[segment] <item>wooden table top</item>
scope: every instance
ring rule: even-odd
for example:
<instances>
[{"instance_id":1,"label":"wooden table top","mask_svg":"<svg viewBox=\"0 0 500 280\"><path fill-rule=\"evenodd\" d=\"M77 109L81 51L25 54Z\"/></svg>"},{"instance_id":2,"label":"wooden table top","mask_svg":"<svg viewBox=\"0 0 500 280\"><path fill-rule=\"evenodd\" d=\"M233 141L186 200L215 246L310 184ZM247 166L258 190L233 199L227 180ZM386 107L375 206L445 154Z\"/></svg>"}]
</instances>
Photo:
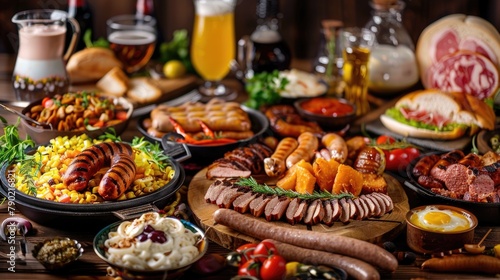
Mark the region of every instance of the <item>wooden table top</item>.
<instances>
[{"instance_id":1,"label":"wooden table top","mask_svg":"<svg viewBox=\"0 0 500 280\"><path fill-rule=\"evenodd\" d=\"M105 275L107 265L97 257L92 248L92 242L97 230L75 230L62 225L55 227L48 227L33 222L35 231L27 236L28 243L33 244L52 236L62 236L76 239L82 243L85 251L81 259L74 264L70 270L55 274L48 271L29 254L27 255L26 264L19 261L15 263L15 272L11 272L8 255L10 245L4 241L0 241L0 279L114 279ZM418 255L417 260L414 264L402 265L393 273L381 273L382 279L483 279L494 278L494 276L476 274L454 273L435 273L423 271L419 268L419 264L424 260L424 256ZM12 56L0 55L0 100L15 100L13 91L11 87L9 72L13 64ZM484 242L485 246L492 246L500 242L500 227L486 227L479 226L476 230L475 237L475 242L479 241L489 228L493 229ZM228 267L216 274L207 276L199 276L190 271L181 279L229 279L236 274L236 268ZM358 120L357 125L365 122L378 115L387 107L393 104L393 100L385 100L372 98L372 103L379 107L368 115ZM123 140L130 141L133 137L141 135L137 128L137 117L129 123L128 129L121 135ZM425 200L406 188L405 189L411 207L426 204ZM231 251L213 242L210 242L208 253L218 253L224 255ZM405 230L393 240L400 250L407 250ZM6 202L0 204L0 222L11 215ZM16 117L12 114L0 109L0 115L10 122L15 122ZM187 186L195 173L187 173L187 179L185 183ZM232 85L241 89L241 85L234 81L227 81ZM17 210L13 216L24 217ZM242 101L245 97L240 95L237 101ZM24 134L21 128L20 133L23 138ZM394 174L399 181L403 179Z\"/></svg>"}]
</instances>

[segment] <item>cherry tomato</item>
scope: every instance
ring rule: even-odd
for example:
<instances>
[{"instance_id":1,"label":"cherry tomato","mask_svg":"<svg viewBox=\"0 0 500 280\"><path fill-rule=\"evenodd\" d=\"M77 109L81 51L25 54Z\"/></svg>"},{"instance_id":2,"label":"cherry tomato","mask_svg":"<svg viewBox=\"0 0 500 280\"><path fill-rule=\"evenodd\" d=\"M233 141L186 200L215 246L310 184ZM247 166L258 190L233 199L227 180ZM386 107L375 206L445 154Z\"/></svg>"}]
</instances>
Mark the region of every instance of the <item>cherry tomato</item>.
<instances>
[{"instance_id":1,"label":"cherry tomato","mask_svg":"<svg viewBox=\"0 0 500 280\"><path fill-rule=\"evenodd\" d=\"M376 139L376 143L377 145L390 144L394 143L397 141L394 138L386 135L381 135Z\"/></svg>"},{"instance_id":2,"label":"cherry tomato","mask_svg":"<svg viewBox=\"0 0 500 280\"><path fill-rule=\"evenodd\" d=\"M277 249L273 242L267 240L263 240L256 246L252 256L262 262L263 262L269 257L267 256L273 255L277 253Z\"/></svg>"},{"instance_id":3,"label":"cherry tomato","mask_svg":"<svg viewBox=\"0 0 500 280\"><path fill-rule=\"evenodd\" d=\"M411 147L405 148L398 148L390 150L384 150L386 158L386 170L393 171L397 171L404 170L411 161L416 158L420 156L420 152L417 148Z\"/></svg>"},{"instance_id":4,"label":"cherry tomato","mask_svg":"<svg viewBox=\"0 0 500 280\"><path fill-rule=\"evenodd\" d=\"M241 254L241 262L242 264L251 259L254 254L254 251L257 245L258 244L252 243L247 243L249 244L245 244L237 248L236 251Z\"/></svg>"},{"instance_id":5,"label":"cherry tomato","mask_svg":"<svg viewBox=\"0 0 500 280\"><path fill-rule=\"evenodd\" d=\"M238 275L243 276L253 276L258 278L260 274L261 263L254 259L251 259L241 265L238 270Z\"/></svg>"},{"instance_id":6,"label":"cherry tomato","mask_svg":"<svg viewBox=\"0 0 500 280\"><path fill-rule=\"evenodd\" d=\"M121 120L126 120L127 118L127 112L125 111L120 111L116 112L116 119Z\"/></svg>"},{"instance_id":7,"label":"cherry tomato","mask_svg":"<svg viewBox=\"0 0 500 280\"><path fill-rule=\"evenodd\" d=\"M42 102L42 106L45 108L49 108L50 107L54 104L54 100L53 99L49 97L44 97L46 98L43 98Z\"/></svg>"},{"instance_id":8,"label":"cherry tomato","mask_svg":"<svg viewBox=\"0 0 500 280\"><path fill-rule=\"evenodd\" d=\"M260 273L260 276L262 280L279 280L284 279L284 278L286 274L286 261L282 256L275 254L274 254L270 256L263 262Z\"/></svg>"}]
</instances>

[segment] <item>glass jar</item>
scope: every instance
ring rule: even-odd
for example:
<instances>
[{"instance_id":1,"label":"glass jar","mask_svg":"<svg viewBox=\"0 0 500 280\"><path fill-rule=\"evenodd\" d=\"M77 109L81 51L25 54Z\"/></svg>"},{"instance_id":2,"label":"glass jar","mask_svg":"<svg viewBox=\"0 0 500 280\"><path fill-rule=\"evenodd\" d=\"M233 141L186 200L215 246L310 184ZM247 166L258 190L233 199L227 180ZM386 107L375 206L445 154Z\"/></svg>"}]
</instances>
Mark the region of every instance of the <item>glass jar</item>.
<instances>
[{"instance_id":1,"label":"glass jar","mask_svg":"<svg viewBox=\"0 0 500 280\"><path fill-rule=\"evenodd\" d=\"M402 17L401 13L405 7L405 3L400 0L373 0L369 2L373 10L371 20L367 23L365 27L375 33L376 39L376 45L373 46L369 63L369 91L378 94L392 94L410 88L418 82L419 76L415 55L415 46L411 38L402 23Z\"/></svg>"},{"instance_id":2,"label":"glass jar","mask_svg":"<svg viewBox=\"0 0 500 280\"><path fill-rule=\"evenodd\" d=\"M320 43L317 55L313 63L313 72L328 85L328 90L327 95L341 98L344 90L344 85L342 73L343 64L342 49L339 38L343 25L342 21L334 20L324 20L322 23L322 27L320 31L321 36L320 39Z\"/></svg>"}]
</instances>

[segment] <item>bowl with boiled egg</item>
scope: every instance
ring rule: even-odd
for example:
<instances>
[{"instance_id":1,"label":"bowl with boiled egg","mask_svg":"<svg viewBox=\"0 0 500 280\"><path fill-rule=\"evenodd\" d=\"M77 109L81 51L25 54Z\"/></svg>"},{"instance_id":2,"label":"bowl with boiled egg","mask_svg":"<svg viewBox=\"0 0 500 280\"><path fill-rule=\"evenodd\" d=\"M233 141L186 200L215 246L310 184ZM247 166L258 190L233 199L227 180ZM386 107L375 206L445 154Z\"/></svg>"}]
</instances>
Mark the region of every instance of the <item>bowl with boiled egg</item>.
<instances>
[{"instance_id":1,"label":"bowl with boiled egg","mask_svg":"<svg viewBox=\"0 0 500 280\"><path fill-rule=\"evenodd\" d=\"M424 205L412 209L406 214L407 232L407 245L413 250L420 253L429 253L446 251L461 248L466 244L473 242L475 228L478 226L478 221L475 215L464 209L448 205Z\"/></svg>"}]
</instances>

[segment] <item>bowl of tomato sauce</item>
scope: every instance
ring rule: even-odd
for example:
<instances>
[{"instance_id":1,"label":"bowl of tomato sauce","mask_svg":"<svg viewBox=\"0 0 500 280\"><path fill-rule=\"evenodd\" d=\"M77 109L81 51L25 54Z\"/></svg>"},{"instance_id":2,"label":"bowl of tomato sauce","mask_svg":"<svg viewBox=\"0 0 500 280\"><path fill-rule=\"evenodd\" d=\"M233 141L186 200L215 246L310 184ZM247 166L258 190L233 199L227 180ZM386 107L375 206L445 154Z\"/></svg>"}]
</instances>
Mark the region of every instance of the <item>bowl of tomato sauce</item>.
<instances>
[{"instance_id":1,"label":"bowl of tomato sauce","mask_svg":"<svg viewBox=\"0 0 500 280\"><path fill-rule=\"evenodd\" d=\"M297 111L304 119L317 122L324 130L342 129L356 119L356 106L347 100L342 98L328 97L313 97L315 98L301 99L294 102L294 106Z\"/></svg>"}]
</instances>

